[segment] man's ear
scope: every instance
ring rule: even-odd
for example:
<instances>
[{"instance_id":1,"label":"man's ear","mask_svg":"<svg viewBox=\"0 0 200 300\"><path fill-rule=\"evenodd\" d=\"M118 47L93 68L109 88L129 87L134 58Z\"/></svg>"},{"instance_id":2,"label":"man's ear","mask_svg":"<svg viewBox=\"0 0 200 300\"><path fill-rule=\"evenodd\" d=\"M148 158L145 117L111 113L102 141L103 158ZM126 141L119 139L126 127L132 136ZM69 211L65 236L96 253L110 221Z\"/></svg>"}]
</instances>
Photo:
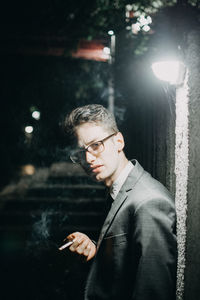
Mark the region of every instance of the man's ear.
<instances>
[{"instance_id":1,"label":"man's ear","mask_svg":"<svg viewBox=\"0 0 200 300\"><path fill-rule=\"evenodd\" d=\"M125 145L123 136L121 132L119 132L115 135L117 136L114 136L117 147L119 152L121 152L123 149Z\"/></svg>"}]
</instances>

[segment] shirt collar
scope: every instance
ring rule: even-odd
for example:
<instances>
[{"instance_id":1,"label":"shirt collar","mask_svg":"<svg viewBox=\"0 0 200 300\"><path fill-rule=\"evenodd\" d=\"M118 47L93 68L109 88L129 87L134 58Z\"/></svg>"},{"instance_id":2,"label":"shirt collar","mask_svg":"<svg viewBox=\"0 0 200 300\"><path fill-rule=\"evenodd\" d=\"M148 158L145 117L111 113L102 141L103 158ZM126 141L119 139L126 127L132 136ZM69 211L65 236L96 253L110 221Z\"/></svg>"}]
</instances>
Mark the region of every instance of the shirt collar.
<instances>
[{"instance_id":1,"label":"shirt collar","mask_svg":"<svg viewBox=\"0 0 200 300\"><path fill-rule=\"evenodd\" d=\"M130 162L132 161L129 161L120 174L116 180L115 180L110 188L110 194L114 201L117 196L117 195L125 181L128 176L128 175L133 168L135 166Z\"/></svg>"}]
</instances>

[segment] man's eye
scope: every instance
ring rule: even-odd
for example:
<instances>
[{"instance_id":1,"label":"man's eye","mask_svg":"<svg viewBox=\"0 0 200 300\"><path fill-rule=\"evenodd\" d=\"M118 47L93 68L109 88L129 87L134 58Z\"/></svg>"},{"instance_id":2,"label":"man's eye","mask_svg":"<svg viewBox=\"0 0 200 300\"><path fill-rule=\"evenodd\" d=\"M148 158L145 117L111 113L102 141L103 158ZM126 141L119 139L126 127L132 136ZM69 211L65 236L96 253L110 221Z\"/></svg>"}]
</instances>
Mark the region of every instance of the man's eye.
<instances>
[{"instance_id":1,"label":"man's eye","mask_svg":"<svg viewBox=\"0 0 200 300\"><path fill-rule=\"evenodd\" d=\"M93 151L97 150L101 144L100 142L96 142L98 143L94 143L91 145L89 146L91 147Z\"/></svg>"}]
</instances>

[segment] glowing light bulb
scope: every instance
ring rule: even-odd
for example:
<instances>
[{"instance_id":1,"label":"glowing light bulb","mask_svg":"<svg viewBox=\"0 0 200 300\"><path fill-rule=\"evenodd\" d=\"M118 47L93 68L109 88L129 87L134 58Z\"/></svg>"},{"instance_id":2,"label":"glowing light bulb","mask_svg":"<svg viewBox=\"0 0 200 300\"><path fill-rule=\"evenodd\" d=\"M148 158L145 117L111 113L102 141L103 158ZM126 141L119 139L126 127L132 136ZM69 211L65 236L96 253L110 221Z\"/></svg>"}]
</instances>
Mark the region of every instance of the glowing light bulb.
<instances>
[{"instance_id":1,"label":"glowing light bulb","mask_svg":"<svg viewBox=\"0 0 200 300\"><path fill-rule=\"evenodd\" d=\"M37 120L41 119L40 118L40 112L35 110L35 111L32 112L32 117Z\"/></svg>"},{"instance_id":2,"label":"glowing light bulb","mask_svg":"<svg viewBox=\"0 0 200 300\"><path fill-rule=\"evenodd\" d=\"M184 64L179 61L175 60L168 60L170 61L165 60L167 61L162 61L156 62L152 64L152 69L156 77L161 80L169 82L171 84L181 84L183 80L185 73L185 68Z\"/></svg>"},{"instance_id":3,"label":"glowing light bulb","mask_svg":"<svg viewBox=\"0 0 200 300\"><path fill-rule=\"evenodd\" d=\"M110 35L114 35L114 31L113 30L109 30L108 33Z\"/></svg>"},{"instance_id":4,"label":"glowing light bulb","mask_svg":"<svg viewBox=\"0 0 200 300\"><path fill-rule=\"evenodd\" d=\"M26 126L25 128L25 132L30 134L31 133L33 132L33 126Z\"/></svg>"}]
</instances>

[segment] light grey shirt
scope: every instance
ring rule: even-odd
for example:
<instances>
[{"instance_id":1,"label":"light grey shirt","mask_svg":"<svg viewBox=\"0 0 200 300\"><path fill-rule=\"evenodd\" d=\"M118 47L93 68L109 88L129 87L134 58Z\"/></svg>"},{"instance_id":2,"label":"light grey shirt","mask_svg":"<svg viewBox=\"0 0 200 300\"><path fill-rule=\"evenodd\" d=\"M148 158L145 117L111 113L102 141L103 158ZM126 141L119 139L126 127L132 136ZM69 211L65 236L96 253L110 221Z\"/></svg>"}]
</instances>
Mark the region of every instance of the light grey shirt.
<instances>
[{"instance_id":1,"label":"light grey shirt","mask_svg":"<svg viewBox=\"0 0 200 300\"><path fill-rule=\"evenodd\" d=\"M129 161L116 180L115 180L110 188L110 194L114 201L116 199L117 195L125 181L129 173L130 173L134 166L131 162L132 161Z\"/></svg>"}]
</instances>

